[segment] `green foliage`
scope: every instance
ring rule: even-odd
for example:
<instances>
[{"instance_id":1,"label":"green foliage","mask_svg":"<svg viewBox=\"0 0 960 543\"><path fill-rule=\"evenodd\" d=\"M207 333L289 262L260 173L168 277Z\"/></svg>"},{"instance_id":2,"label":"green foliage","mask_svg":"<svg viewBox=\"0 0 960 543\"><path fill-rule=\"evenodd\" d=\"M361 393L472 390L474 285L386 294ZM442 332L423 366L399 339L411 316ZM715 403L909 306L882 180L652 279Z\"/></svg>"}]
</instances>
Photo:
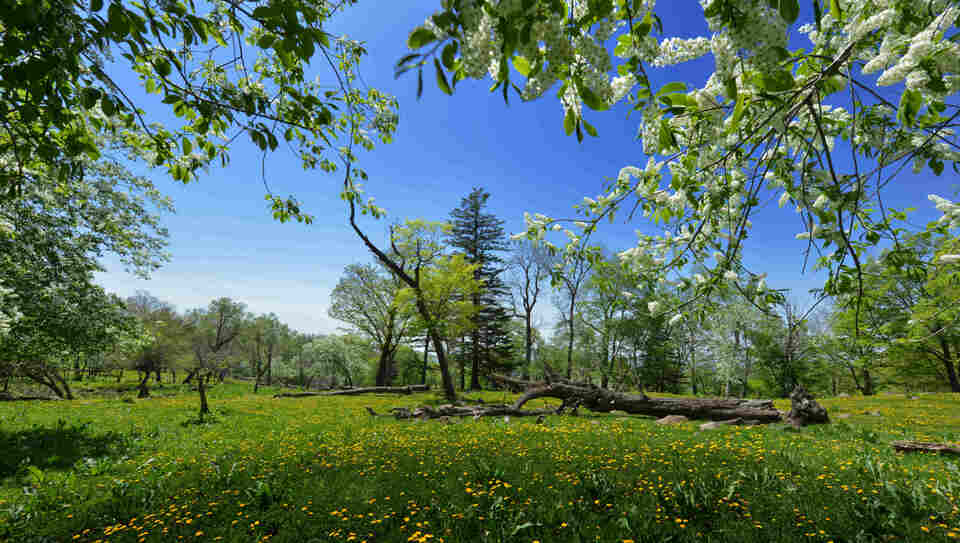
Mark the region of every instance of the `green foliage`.
<instances>
[{"instance_id":1,"label":"green foliage","mask_svg":"<svg viewBox=\"0 0 960 543\"><path fill-rule=\"evenodd\" d=\"M396 125L396 100L373 89L353 88L359 59L367 52L360 42L330 35L324 28L341 7L320 3L256 1L239 6L218 2L203 4L168 2L141 4L116 0L91 2L18 0L0 7L0 119L0 156L9 161L0 179L4 199L19 197L31 184L30 171L41 166L66 183L84 178L84 157L100 157L99 135L108 133L121 139L125 148L152 165L165 167L171 178L185 182L195 179L200 169L216 161L225 163L230 155L227 142L243 133L265 153L277 149L281 139L293 146L304 167L334 170L338 158L353 159L353 146L371 149L376 141L389 142ZM167 111L156 115L129 98L135 94L117 83L138 77L147 93L155 94ZM315 80L307 65L316 55L325 57L329 81ZM178 121L159 123L173 114ZM339 83L330 91L329 80Z\"/></svg>"}]
</instances>

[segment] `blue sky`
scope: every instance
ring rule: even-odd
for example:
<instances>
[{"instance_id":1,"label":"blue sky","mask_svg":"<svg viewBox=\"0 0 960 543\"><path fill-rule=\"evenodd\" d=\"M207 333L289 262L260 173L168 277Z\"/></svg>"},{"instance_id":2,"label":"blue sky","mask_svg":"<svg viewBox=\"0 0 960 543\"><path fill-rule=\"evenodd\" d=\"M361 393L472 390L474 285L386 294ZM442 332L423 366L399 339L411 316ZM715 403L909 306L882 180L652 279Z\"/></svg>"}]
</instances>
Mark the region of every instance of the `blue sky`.
<instances>
[{"instance_id":1,"label":"blue sky","mask_svg":"<svg viewBox=\"0 0 960 543\"><path fill-rule=\"evenodd\" d=\"M363 220L362 225L375 241L384 242L388 222L420 217L443 221L473 187L482 187L491 193L488 210L506 221L507 234L523 230L523 211L540 212L553 217L573 217L573 205L600 192L604 179L615 177L622 165L643 165L648 161L635 137L637 116L627 120L623 109L587 114L600 136L579 142L563 134L561 106L552 91L536 102L522 103L514 95L506 106L500 94L488 93L489 82L462 81L451 98L434 87L432 70L425 73L424 97L417 101L415 73L394 80L393 65L406 52L407 33L429 15L440 2L361 2L336 17L329 29L366 42L369 54L361 66L365 83L397 96L400 106L400 124L394 143L363 154L360 161L371 177L365 188L389 214L385 221ZM312 225L278 223L271 218L264 196L259 152L241 137L226 168L213 169L198 182L186 186L170 181L160 172L146 172L163 192L172 197L178 212L163 218L169 230L171 261L146 281L125 273L116 259L104 258L106 269L97 279L107 290L126 296L142 288L182 309L206 305L213 297L228 296L244 302L255 313L273 312L291 326L305 332L331 333L344 324L327 317L330 293L347 264L372 260L346 223L345 207L339 199L339 175L303 171L294 156L280 151L268 157L265 171L273 193L296 196L316 219ZM793 237L803 229L798 216L773 203L753 220L756 228L744 251L747 264L757 271L768 271L770 287L792 289L797 297L822 283L822 276L800 274L804 244ZM905 175L887 194L889 206L917 206L916 222L922 224L937 217L926 197L932 191L950 198L956 179L948 172L942 178ZM698 1L662 2L658 9L668 35L707 35ZM652 73L655 87L675 79L701 85L712 67L712 59L704 59ZM605 224L596 240L617 251L632 245L635 230L650 228L641 218L630 224ZM541 320L552 326L549 299L544 299Z\"/></svg>"}]
</instances>

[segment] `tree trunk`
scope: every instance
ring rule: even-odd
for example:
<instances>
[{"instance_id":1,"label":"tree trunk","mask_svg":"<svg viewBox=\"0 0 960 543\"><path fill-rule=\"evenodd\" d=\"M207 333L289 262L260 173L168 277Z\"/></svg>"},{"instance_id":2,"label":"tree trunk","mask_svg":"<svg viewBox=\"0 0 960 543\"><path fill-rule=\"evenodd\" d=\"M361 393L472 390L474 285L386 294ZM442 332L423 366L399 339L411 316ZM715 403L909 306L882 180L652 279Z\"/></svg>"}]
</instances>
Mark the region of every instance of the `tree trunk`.
<instances>
[{"instance_id":1,"label":"tree trunk","mask_svg":"<svg viewBox=\"0 0 960 543\"><path fill-rule=\"evenodd\" d=\"M744 372L741 395L741 398L746 398L749 393L749 378L752 368L752 362L749 355L749 351L745 348L744 363Z\"/></svg>"},{"instance_id":2,"label":"tree trunk","mask_svg":"<svg viewBox=\"0 0 960 543\"><path fill-rule=\"evenodd\" d=\"M479 331L475 329L471 335L472 346L471 363L471 369L470 390L480 390L481 387L479 379L480 369L480 350Z\"/></svg>"},{"instance_id":3,"label":"tree trunk","mask_svg":"<svg viewBox=\"0 0 960 543\"><path fill-rule=\"evenodd\" d=\"M952 349L948 341L942 336L938 336L944 356L942 360L944 365L952 392L960 392L960 381L958 378L956 367L953 361Z\"/></svg>"},{"instance_id":4,"label":"tree trunk","mask_svg":"<svg viewBox=\"0 0 960 543\"><path fill-rule=\"evenodd\" d=\"M138 398L148 398L150 395L148 386L148 382L150 377L150 373L146 372L140 380L138 386Z\"/></svg>"},{"instance_id":5,"label":"tree trunk","mask_svg":"<svg viewBox=\"0 0 960 543\"><path fill-rule=\"evenodd\" d=\"M424 341L424 357L421 376L421 384L426 385L427 383L428 359L429 348L430 344L430 340L429 335L425 334Z\"/></svg>"},{"instance_id":6,"label":"tree trunk","mask_svg":"<svg viewBox=\"0 0 960 543\"><path fill-rule=\"evenodd\" d=\"M532 310L527 310L525 313L525 347L524 358L523 379L528 380L530 379L530 368L532 361L532 346L533 342L532 333Z\"/></svg>"},{"instance_id":7,"label":"tree trunk","mask_svg":"<svg viewBox=\"0 0 960 543\"><path fill-rule=\"evenodd\" d=\"M863 368L862 372L863 376L863 387L862 392L864 396L871 396L875 394L875 390L873 378L868 368Z\"/></svg>"},{"instance_id":8,"label":"tree trunk","mask_svg":"<svg viewBox=\"0 0 960 543\"><path fill-rule=\"evenodd\" d=\"M198 373L199 369L194 369L189 372L187 376L183 381L183 384L189 384L193 379L196 375Z\"/></svg>"},{"instance_id":9,"label":"tree trunk","mask_svg":"<svg viewBox=\"0 0 960 543\"><path fill-rule=\"evenodd\" d=\"M576 297L572 297L571 304L568 316L568 326L569 336L567 354L567 360L566 379L572 379L573 361L572 355L574 343L574 306L573 299Z\"/></svg>"},{"instance_id":10,"label":"tree trunk","mask_svg":"<svg viewBox=\"0 0 960 543\"><path fill-rule=\"evenodd\" d=\"M390 361L390 352L389 345L386 341L381 347L380 354L375 382L376 386L390 386L391 382L392 372Z\"/></svg>"},{"instance_id":11,"label":"tree trunk","mask_svg":"<svg viewBox=\"0 0 960 543\"><path fill-rule=\"evenodd\" d=\"M901 452L936 452L944 454L960 455L960 448L946 443L919 442L917 441L893 441L891 444L894 449Z\"/></svg>"},{"instance_id":12,"label":"tree trunk","mask_svg":"<svg viewBox=\"0 0 960 543\"><path fill-rule=\"evenodd\" d=\"M210 412L207 399L205 379L201 375L198 379L198 388L200 399L200 403L199 418L202 423L204 416ZM193 372L196 373L197 369Z\"/></svg>"},{"instance_id":13,"label":"tree trunk","mask_svg":"<svg viewBox=\"0 0 960 543\"><path fill-rule=\"evenodd\" d=\"M695 397L698 395L696 367L696 350L694 342L694 337L692 327L689 327L690 331L690 341L689 346L690 350L691 372L691 381L692 393Z\"/></svg>"},{"instance_id":14,"label":"tree trunk","mask_svg":"<svg viewBox=\"0 0 960 543\"><path fill-rule=\"evenodd\" d=\"M524 410L505 405L494 405L470 407L453 405L442 405L437 407L423 406L413 409L402 407L389 409L393 415L379 414L369 407L365 408L371 416L392 416L398 420L411 419L438 419L449 420L453 417L468 417L479 418L485 416L498 416L511 417L538 416L538 422L542 422L542 417L551 414L556 414L558 410L552 409Z\"/></svg>"},{"instance_id":15,"label":"tree trunk","mask_svg":"<svg viewBox=\"0 0 960 543\"><path fill-rule=\"evenodd\" d=\"M64 378L55 369L50 372L52 375L53 379L59 383L63 390L65 399L71 400L75 399L68 384Z\"/></svg>"},{"instance_id":16,"label":"tree trunk","mask_svg":"<svg viewBox=\"0 0 960 543\"><path fill-rule=\"evenodd\" d=\"M451 377L442 342L439 335L431 329L430 334L434 349L438 359L438 363L441 373L441 379L445 397L449 401L456 401L456 393L453 386L453 381Z\"/></svg>"},{"instance_id":17,"label":"tree trunk","mask_svg":"<svg viewBox=\"0 0 960 543\"><path fill-rule=\"evenodd\" d=\"M495 374L494 379L520 386L529 386L527 392L513 404L513 408L519 409L527 402L534 399L547 397L563 400L565 404L581 406L594 412L622 411L631 414L661 417L669 415L683 415L690 419L725 420L739 418L765 423L782 421L783 417L770 400L719 399L701 398L650 398L644 394L632 395L614 392L609 390L563 380L541 383L530 383Z\"/></svg>"},{"instance_id":18,"label":"tree trunk","mask_svg":"<svg viewBox=\"0 0 960 543\"><path fill-rule=\"evenodd\" d=\"M429 386L425 385L409 385L405 386L382 386L355 388L316 393L310 392L282 393L274 395L274 398L292 398L318 396L352 395L371 394L383 394L387 393L398 394L411 394L415 392L429 392Z\"/></svg>"},{"instance_id":19,"label":"tree trunk","mask_svg":"<svg viewBox=\"0 0 960 543\"><path fill-rule=\"evenodd\" d=\"M74 362L74 379L72 380L79 382L83 380L83 368L80 362L80 357L81 356L77 355Z\"/></svg>"}]
</instances>

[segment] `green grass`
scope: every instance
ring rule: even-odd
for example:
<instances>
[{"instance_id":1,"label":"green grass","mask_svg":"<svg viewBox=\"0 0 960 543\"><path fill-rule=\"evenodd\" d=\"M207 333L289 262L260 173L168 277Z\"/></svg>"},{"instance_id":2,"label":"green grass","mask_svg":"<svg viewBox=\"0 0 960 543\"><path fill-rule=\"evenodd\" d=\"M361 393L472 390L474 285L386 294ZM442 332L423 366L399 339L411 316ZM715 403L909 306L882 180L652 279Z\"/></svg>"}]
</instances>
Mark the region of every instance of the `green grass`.
<instances>
[{"instance_id":1,"label":"green grass","mask_svg":"<svg viewBox=\"0 0 960 543\"><path fill-rule=\"evenodd\" d=\"M198 423L196 393L132 401L118 397L42 403L0 404L0 541L286 541L305 543L312 541L542 541L835 541L953 541L960 538L960 472L954 459L924 454L898 455L888 445L894 439L957 441L960 437L960 399L956 395L888 396L823 400L834 417L834 424L794 431L780 425L699 431L697 423L665 428L646 418L614 415L550 417L541 426L528 419L411 422L369 417L362 407L412 406L435 399L431 395L273 399L270 391L253 397L249 385L224 385L211 390L212 422ZM482 393L486 402L512 399L501 393Z\"/></svg>"}]
</instances>

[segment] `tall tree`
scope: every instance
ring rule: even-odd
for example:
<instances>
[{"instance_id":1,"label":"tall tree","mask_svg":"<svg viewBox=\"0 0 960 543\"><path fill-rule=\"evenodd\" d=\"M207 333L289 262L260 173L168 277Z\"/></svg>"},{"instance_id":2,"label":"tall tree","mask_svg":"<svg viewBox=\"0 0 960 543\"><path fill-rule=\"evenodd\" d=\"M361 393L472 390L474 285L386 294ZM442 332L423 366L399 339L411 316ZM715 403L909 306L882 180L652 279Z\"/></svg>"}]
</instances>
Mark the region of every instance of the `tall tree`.
<instances>
[{"instance_id":1,"label":"tall tree","mask_svg":"<svg viewBox=\"0 0 960 543\"><path fill-rule=\"evenodd\" d=\"M543 284L551 275L555 258L544 244L537 244L524 240L518 240L513 243L512 256L509 262L508 272L510 277L509 284L512 290L514 310L515 314L520 314L524 321L524 355L523 378L529 381L534 341L533 313L542 291Z\"/></svg>"},{"instance_id":2,"label":"tall tree","mask_svg":"<svg viewBox=\"0 0 960 543\"><path fill-rule=\"evenodd\" d=\"M8 331L0 337L0 365L19 365L50 382L57 382L46 362L72 360L95 345L112 349L105 337L92 341L98 335L120 328L113 312L122 311L122 301L110 299L94 281L94 273L103 269L97 257L105 253L116 254L132 271L145 276L163 261L166 231L160 225L154 209L170 209L169 202L159 194L149 180L132 174L116 161L105 159L86 163L86 176L81 180L62 181L50 167L36 167L25 171L31 180L16 199L0 199L0 288L7 292L0 306L0 327ZM97 324L98 316L106 319Z\"/></svg>"},{"instance_id":3,"label":"tall tree","mask_svg":"<svg viewBox=\"0 0 960 543\"><path fill-rule=\"evenodd\" d=\"M480 290L473 295L473 303L477 310L469 340L463 354L471 361L471 390L481 389L480 372L503 366L510 355L511 347L508 330L510 316L506 304L510 293L501 276L505 268L504 261L500 254L509 248L503 227L504 221L485 211L490 194L481 188L474 188L470 194L461 200L461 206L451 211L451 229L448 239L449 244L460 251L470 263L476 265L475 279L482 284Z\"/></svg>"},{"instance_id":4,"label":"tall tree","mask_svg":"<svg viewBox=\"0 0 960 543\"><path fill-rule=\"evenodd\" d=\"M222 367L226 361L230 346L238 337L244 328L246 319L245 304L224 297L211 301L208 307L195 309L189 313L187 318L192 330L191 344L195 359L195 366L185 381L197 380L200 402L199 416L201 420L210 412L206 392L207 382L217 370L223 371Z\"/></svg>"},{"instance_id":5,"label":"tall tree","mask_svg":"<svg viewBox=\"0 0 960 543\"><path fill-rule=\"evenodd\" d=\"M568 327L566 373L567 379L571 379L573 374L574 360L574 342L575 336L574 332L577 302L583 285L589 276L593 266L592 260L587 258L586 252L581 251L576 252L566 255L561 266L556 268L553 278L554 285L558 286L558 294L557 305L561 307L564 314L564 321Z\"/></svg>"},{"instance_id":6,"label":"tall tree","mask_svg":"<svg viewBox=\"0 0 960 543\"><path fill-rule=\"evenodd\" d=\"M133 368L142 373L138 389L138 397L149 397L148 381L152 373L159 383L161 372L166 369L174 371L178 359L188 352L183 321L172 305L157 298L146 291L141 290L126 299L126 309L138 319L149 336L133 358Z\"/></svg>"},{"instance_id":7,"label":"tall tree","mask_svg":"<svg viewBox=\"0 0 960 543\"><path fill-rule=\"evenodd\" d=\"M254 387L254 393L258 392L260 384L265 381L268 386L272 384L274 362L280 355L285 345L291 338L291 330L272 313L267 315L249 316L244 319L246 327L242 334L242 342L246 348L254 373L255 380Z\"/></svg>"},{"instance_id":8,"label":"tall tree","mask_svg":"<svg viewBox=\"0 0 960 543\"><path fill-rule=\"evenodd\" d=\"M425 289L424 275L431 262L439 258L443 252L437 235L447 229L449 225L416 221L409 221L403 226L391 231L390 241L392 250L389 254L376 246L360 228L356 221L357 200L354 193L356 189L348 172L344 180L345 198L348 203L349 211L348 220L351 227L364 244L389 271L402 280L412 293L413 303L433 344L439 366L444 394L447 400L455 401L457 397L446 354L443 321L437 317L431 308L430 300ZM376 216L381 212L375 209L372 213ZM348 163L347 170L353 167Z\"/></svg>"},{"instance_id":9,"label":"tall tree","mask_svg":"<svg viewBox=\"0 0 960 543\"><path fill-rule=\"evenodd\" d=\"M394 357L399 346L407 337L410 332L411 314L400 312L394 300L402 285L400 279L374 265L351 264L347 266L342 277L331 294L331 304L328 312L331 317L348 323L371 340L379 351L379 359L375 382L377 386L389 386L396 374L394 366Z\"/></svg>"}]
</instances>

